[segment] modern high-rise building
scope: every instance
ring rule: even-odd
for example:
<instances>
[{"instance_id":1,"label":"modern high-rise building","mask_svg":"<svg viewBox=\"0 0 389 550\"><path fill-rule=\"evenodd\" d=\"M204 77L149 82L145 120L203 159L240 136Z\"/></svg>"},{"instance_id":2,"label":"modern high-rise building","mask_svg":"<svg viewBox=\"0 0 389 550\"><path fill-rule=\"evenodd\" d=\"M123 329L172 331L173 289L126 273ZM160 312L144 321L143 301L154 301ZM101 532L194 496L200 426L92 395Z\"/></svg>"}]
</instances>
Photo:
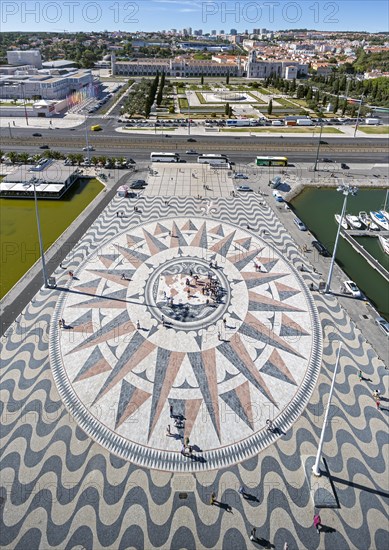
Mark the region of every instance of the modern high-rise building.
<instances>
[{"instance_id":1,"label":"modern high-rise building","mask_svg":"<svg viewBox=\"0 0 389 550\"><path fill-rule=\"evenodd\" d=\"M216 30L212 30L211 33L211 35L216 36L217 32Z\"/></svg>"},{"instance_id":2,"label":"modern high-rise building","mask_svg":"<svg viewBox=\"0 0 389 550\"><path fill-rule=\"evenodd\" d=\"M230 34L234 36L236 36L238 34L237 29L233 29L233 27L230 31Z\"/></svg>"}]
</instances>

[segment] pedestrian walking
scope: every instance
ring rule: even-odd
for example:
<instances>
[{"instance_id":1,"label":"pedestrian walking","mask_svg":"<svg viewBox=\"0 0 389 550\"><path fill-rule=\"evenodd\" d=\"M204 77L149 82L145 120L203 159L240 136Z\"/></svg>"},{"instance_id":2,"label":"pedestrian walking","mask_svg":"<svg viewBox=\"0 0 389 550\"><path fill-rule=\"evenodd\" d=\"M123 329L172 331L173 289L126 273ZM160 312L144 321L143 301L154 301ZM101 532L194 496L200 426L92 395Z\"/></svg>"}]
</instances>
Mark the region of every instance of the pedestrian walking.
<instances>
[{"instance_id":1,"label":"pedestrian walking","mask_svg":"<svg viewBox=\"0 0 389 550\"><path fill-rule=\"evenodd\" d=\"M246 492L244 487L245 486L241 485L238 490L238 493L242 495L243 497L246 496Z\"/></svg>"},{"instance_id":2,"label":"pedestrian walking","mask_svg":"<svg viewBox=\"0 0 389 550\"><path fill-rule=\"evenodd\" d=\"M140 325L140 321L138 320L136 324L137 331L138 330L140 330L141 326Z\"/></svg>"},{"instance_id":3,"label":"pedestrian walking","mask_svg":"<svg viewBox=\"0 0 389 550\"><path fill-rule=\"evenodd\" d=\"M362 381L363 379L362 371L360 370L359 369L358 375L359 381Z\"/></svg>"},{"instance_id":4,"label":"pedestrian walking","mask_svg":"<svg viewBox=\"0 0 389 550\"><path fill-rule=\"evenodd\" d=\"M173 404L172 406L171 404L169 408L170 410L170 418L174 418Z\"/></svg>"},{"instance_id":5,"label":"pedestrian walking","mask_svg":"<svg viewBox=\"0 0 389 550\"><path fill-rule=\"evenodd\" d=\"M62 262L61 261L59 267L62 269L64 269Z\"/></svg>"},{"instance_id":6,"label":"pedestrian walking","mask_svg":"<svg viewBox=\"0 0 389 550\"><path fill-rule=\"evenodd\" d=\"M267 429L266 427L267 431L269 431L273 432L273 424L272 420L268 419L266 421Z\"/></svg>"},{"instance_id":7,"label":"pedestrian walking","mask_svg":"<svg viewBox=\"0 0 389 550\"><path fill-rule=\"evenodd\" d=\"M59 328L63 328L62 323L62 319L59 319L58 323L59 327Z\"/></svg>"},{"instance_id":8,"label":"pedestrian walking","mask_svg":"<svg viewBox=\"0 0 389 550\"><path fill-rule=\"evenodd\" d=\"M189 440L190 442L189 437L185 437L185 446L188 446L189 444Z\"/></svg>"},{"instance_id":9,"label":"pedestrian walking","mask_svg":"<svg viewBox=\"0 0 389 550\"><path fill-rule=\"evenodd\" d=\"M224 328L226 328L227 322L226 318L224 318L223 321Z\"/></svg>"},{"instance_id":10,"label":"pedestrian walking","mask_svg":"<svg viewBox=\"0 0 389 550\"><path fill-rule=\"evenodd\" d=\"M380 393L378 388L376 389L375 389L373 393L373 397L376 399L380 399Z\"/></svg>"},{"instance_id":11,"label":"pedestrian walking","mask_svg":"<svg viewBox=\"0 0 389 550\"><path fill-rule=\"evenodd\" d=\"M221 341L221 334L219 330L218 333L218 340Z\"/></svg>"},{"instance_id":12,"label":"pedestrian walking","mask_svg":"<svg viewBox=\"0 0 389 550\"><path fill-rule=\"evenodd\" d=\"M313 519L314 526L319 534L320 534L321 520L321 518L319 514L315 514L317 515L314 515L314 521Z\"/></svg>"},{"instance_id":13,"label":"pedestrian walking","mask_svg":"<svg viewBox=\"0 0 389 550\"><path fill-rule=\"evenodd\" d=\"M287 542L285 542L283 549L284 550L289 550L289 546Z\"/></svg>"},{"instance_id":14,"label":"pedestrian walking","mask_svg":"<svg viewBox=\"0 0 389 550\"><path fill-rule=\"evenodd\" d=\"M170 425L167 425L166 434L166 436L170 436L172 435L171 432Z\"/></svg>"},{"instance_id":15,"label":"pedestrian walking","mask_svg":"<svg viewBox=\"0 0 389 550\"><path fill-rule=\"evenodd\" d=\"M250 539L251 541L256 540L256 529L257 528L253 527L250 533Z\"/></svg>"},{"instance_id":16,"label":"pedestrian walking","mask_svg":"<svg viewBox=\"0 0 389 550\"><path fill-rule=\"evenodd\" d=\"M71 271L69 271L68 274L71 280L74 276L74 273Z\"/></svg>"},{"instance_id":17,"label":"pedestrian walking","mask_svg":"<svg viewBox=\"0 0 389 550\"><path fill-rule=\"evenodd\" d=\"M162 324L162 326L165 326L165 318L163 314L161 318Z\"/></svg>"},{"instance_id":18,"label":"pedestrian walking","mask_svg":"<svg viewBox=\"0 0 389 550\"><path fill-rule=\"evenodd\" d=\"M213 491L210 498L210 505L214 505L214 504L216 500L216 495Z\"/></svg>"},{"instance_id":19,"label":"pedestrian walking","mask_svg":"<svg viewBox=\"0 0 389 550\"><path fill-rule=\"evenodd\" d=\"M380 401L377 397L376 402L376 406L377 410L380 410Z\"/></svg>"},{"instance_id":20,"label":"pedestrian walking","mask_svg":"<svg viewBox=\"0 0 389 550\"><path fill-rule=\"evenodd\" d=\"M121 280L125 280L126 276L125 278L125 273L122 273L121 278Z\"/></svg>"}]
</instances>

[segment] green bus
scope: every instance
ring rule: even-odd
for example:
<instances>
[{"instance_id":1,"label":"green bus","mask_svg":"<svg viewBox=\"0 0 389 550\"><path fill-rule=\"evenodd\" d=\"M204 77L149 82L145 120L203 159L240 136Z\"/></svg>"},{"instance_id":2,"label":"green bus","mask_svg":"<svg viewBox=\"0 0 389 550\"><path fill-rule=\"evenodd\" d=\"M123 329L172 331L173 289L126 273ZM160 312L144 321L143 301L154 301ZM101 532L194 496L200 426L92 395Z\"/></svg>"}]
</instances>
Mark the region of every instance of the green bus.
<instances>
[{"instance_id":1,"label":"green bus","mask_svg":"<svg viewBox=\"0 0 389 550\"><path fill-rule=\"evenodd\" d=\"M261 156L257 156L256 159L256 165L259 166L287 166L288 162L288 158L286 157L279 157Z\"/></svg>"}]
</instances>

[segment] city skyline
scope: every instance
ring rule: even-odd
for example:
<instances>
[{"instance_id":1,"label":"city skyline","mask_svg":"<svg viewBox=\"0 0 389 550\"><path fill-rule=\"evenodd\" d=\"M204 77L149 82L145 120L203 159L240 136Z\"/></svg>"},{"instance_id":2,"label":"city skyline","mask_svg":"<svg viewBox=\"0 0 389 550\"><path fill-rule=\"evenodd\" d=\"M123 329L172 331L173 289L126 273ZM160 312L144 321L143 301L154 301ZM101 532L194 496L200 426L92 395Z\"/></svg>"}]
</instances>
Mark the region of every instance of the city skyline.
<instances>
[{"instance_id":1,"label":"city skyline","mask_svg":"<svg viewBox=\"0 0 389 550\"><path fill-rule=\"evenodd\" d=\"M359 1L341 0L337 2L314 2L310 0L304 0L297 2L279 2L171 0L144 0L140 2L129 2L110 0L88 1L84 2L72 1L62 3L43 1L28 1L21 3L3 1L1 11L2 32L33 32L38 24L41 32L117 31L130 32L158 32L174 28L178 30L190 27L194 30L201 29L206 33L223 30L228 33L234 28L239 33L264 28L272 31L303 28L322 31L388 32L382 26L382 22L389 19L388 3L377 0L370 2L368 11L365 2Z\"/></svg>"}]
</instances>

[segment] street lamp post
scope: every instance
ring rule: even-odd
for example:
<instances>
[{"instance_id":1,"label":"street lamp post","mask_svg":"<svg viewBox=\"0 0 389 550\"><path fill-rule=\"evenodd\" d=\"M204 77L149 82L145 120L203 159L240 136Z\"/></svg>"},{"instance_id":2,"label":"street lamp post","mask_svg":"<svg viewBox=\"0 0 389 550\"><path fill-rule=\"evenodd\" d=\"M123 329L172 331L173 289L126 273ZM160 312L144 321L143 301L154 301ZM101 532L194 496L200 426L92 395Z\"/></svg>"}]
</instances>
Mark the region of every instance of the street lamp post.
<instances>
[{"instance_id":1,"label":"street lamp post","mask_svg":"<svg viewBox=\"0 0 389 550\"><path fill-rule=\"evenodd\" d=\"M45 260L44 255L43 242L41 232L40 220L39 213L37 197L36 190L37 180L34 178L29 181L33 186L34 191L34 195L35 209L37 225L38 236L40 251L41 260L42 266L42 270L44 285L45 289L49 287L47 274Z\"/></svg>"},{"instance_id":2,"label":"street lamp post","mask_svg":"<svg viewBox=\"0 0 389 550\"><path fill-rule=\"evenodd\" d=\"M27 110L26 105L25 96L25 92L24 88L25 84L26 83L22 82L20 84L22 92L24 108L25 117L26 121L26 125L29 126Z\"/></svg>"},{"instance_id":3,"label":"street lamp post","mask_svg":"<svg viewBox=\"0 0 389 550\"><path fill-rule=\"evenodd\" d=\"M317 167L319 155L320 150L321 140L323 128L323 122L321 122L320 127L320 132L319 139L316 156L314 167L314 172L318 171L317 170Z\"/></svg>"},{"instance_id":4,"label":"street lamp post","mask_svg":"<svg viewBox=\"0 0 389 550\"><path fill-rule=\"evenodd\" d=\"M325 293L329 293L334 266L338 242L343 220L346 209L347 201L349 194L355 195L357 192L357 188L349 185L344 183L338 187L336 190L343 193L344 197L343 205L341 215L338 226L332 257L329 271L325 289Z\"/></svg>"},{"instance_id":5,"label":"street lamp post","mask_svg":"<svg viewBox=\"0 0 389 550\"><path fill-rule=\"evenodd\" d=\"M88 164L90 164L90 153L88 135L88 130L87 115L85 115L85 134L86 146L87 154Z\"/></svg>"},{"instance_id":6,"label":"street lamp post","mask_svg":"<svg viewBox=\"0 0 389 550\"><path fill-rule=\"evenodd\" d=\"M357 114L357 120L355 126L354 133L353 137L355 138L356 137L356 133L359 125L359 118L362 105L363 101L364 93L362 93L360 100L360 102Z\"/></svg>"},{"instance_id":7,"label":"street lamp post","mask_svg":"<svg viewBox=\"0 0 389 550\"><path fill-rule=\"evenodd\" d=\"M340 357L342 343L340 342L335 366L330 390L328 400L324 421L321 435L315 462L314 466L312 467L312 471L315 476L321 476L320 467L320 462L322 450L324 442L325 431L327 426L327 421L331 403L337 371Z\"/></svg>"}]
</instances>

